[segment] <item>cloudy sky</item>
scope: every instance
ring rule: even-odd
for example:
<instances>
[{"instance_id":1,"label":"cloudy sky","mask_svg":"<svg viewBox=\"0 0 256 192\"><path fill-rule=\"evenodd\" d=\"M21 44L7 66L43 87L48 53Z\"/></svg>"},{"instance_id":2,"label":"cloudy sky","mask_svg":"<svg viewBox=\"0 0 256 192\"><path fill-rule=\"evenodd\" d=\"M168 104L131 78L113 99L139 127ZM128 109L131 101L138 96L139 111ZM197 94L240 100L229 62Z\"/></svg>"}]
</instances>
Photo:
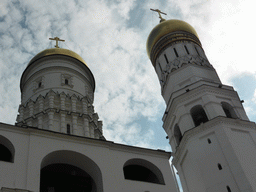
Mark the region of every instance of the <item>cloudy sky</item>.
<instances>
[{"instance_id":1,"label":"cloudy sky","mask_svg":"<svg viewBox=\"0 0 256 192\"><path fill-rule=\"evenodd\" d=\"M14 124L20 102L20 94L19 83L21 75L30 59L42 50L54 47L54 42L49 41L49 37L58 37L65 39L65 43L60 43L60 47L73 50L82 56L90 68L96 78L95 109L103 123L104 134L107 139L119 143L152 148L171 150L162 127L162 118L165 108L165 104L161 96L159 81L146 53L146 40L151 30L159 21L157 13L152 12L149 8L157 8L168 14L165 19L180 19L189 23L196 29L209 60L217 71L223 84L233 85L244 102L244 106L250 119L256 122L256 63L254 59L256 43L254 21L256 14L252 0L226 0L222 1L204 0L150 0L146 1L138 0L89 0L85 1L79 0L58 0L54 1L46 0L1 0L0 7L0 122Z\"/></svg>"}]
</instances>

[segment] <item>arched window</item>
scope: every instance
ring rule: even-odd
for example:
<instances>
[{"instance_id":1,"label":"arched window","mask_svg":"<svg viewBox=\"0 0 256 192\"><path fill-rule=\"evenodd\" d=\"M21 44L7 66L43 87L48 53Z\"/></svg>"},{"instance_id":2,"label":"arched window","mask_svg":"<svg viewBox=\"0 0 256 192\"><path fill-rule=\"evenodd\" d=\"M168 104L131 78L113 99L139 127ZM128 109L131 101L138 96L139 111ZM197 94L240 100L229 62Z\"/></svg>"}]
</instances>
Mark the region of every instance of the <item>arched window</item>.
<instances>
[{"instance_id":1,"label":"arched window","mask_svg":"<svg viewBox=\"0 0 256 192\"><path fill-rule=\"evenodd\" d=\"M128 160L124 165L123 170L125 179L129 180L133 180L138 181L147 182L159 184L165 184L164 181L163 176L160 170L153 164L148 161L141 159L130 159L132 160Z\"/></svg>"},{"instance_id":2,"label":"arched window","mask_svg":"<svg viewBox=\"0 0 256 192\"><path fill-rule=\"evenodd\" d=\"M67 124L67 134L71 134L70 124Z\"/></svg>"},{"instance_id":3,"label":"arched window","mask_svg":"<svg viewBox=\"0 0 256 192\"><path fill-rule=\"evenodd\" d=\"M13 144L6 138L0 135L0 161L4 161L13 163L14 161L14 156L15 150Z\"/></svg>"},{"instance_id":4,"label":"arched window","mask_svg":"<svg viewBox=\"0 0 256 192\"><path fill-rule=\"evenodd\" d=\"M179 145L182 139L182 134L178 125L177 123L174 128L174 135L177 146Z\"/></svg>"},{"instance_id":5,"label":"arched window","mask_svg":"<svg viewBox=\"0 0 256 192\"><path fill-rule=\"evenodd\" d=\"M68 79L65 79L65 85L68 85L69 83Z\"/></svg>"},{"instance_id":6,"label":"arched window","mask_svg":"<svg viewBox=\"0 0 256 192\"><path fill-rule=\"evenodd\" d=\"M238 118L232 106L229 104L225 102L221 102L222 107L226 115L226 117L231 118Z\"/></svg>"},{"instance_id":7,"label":"arched window","mask_svg":"<svg viewBox=\"0 0 256 192\"><path fill-rule=\"evenodd\" d=\"M204 123L208 121L208 118L202 106L200 105L196 105L198 106L194 106L190 111L192 118L194 122L195 126L199 126L202 123Z\"/></svg>"},{"instance_id":8,"label":"arched window","mask_svg":"<svg viewBox=\"0 0 256 192\"><path fill-rule=\"evenodd\" d=\"M72 151L63 150L61 151L55 151L51 153L44 157L41 163L40 180L40 192L50 192L48 191L61 192L65 191L80 192L86 191L91 192L102 192L103 190L102 174L100 169L96 163L91 159L82 154Z\"/></svg>"}]
</instances>

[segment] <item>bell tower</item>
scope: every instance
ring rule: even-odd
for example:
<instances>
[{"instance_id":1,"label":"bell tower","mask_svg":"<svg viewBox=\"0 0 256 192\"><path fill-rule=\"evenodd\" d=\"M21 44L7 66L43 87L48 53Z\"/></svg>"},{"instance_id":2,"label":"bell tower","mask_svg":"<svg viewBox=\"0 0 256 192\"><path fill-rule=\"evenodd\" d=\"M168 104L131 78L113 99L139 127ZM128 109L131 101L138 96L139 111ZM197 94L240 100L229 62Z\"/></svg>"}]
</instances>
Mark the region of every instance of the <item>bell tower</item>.
<instances>
[{"instance_id":1,"label":"bell tower","mask_svg":"<svg viewBox=\"0 0 256 192\"><path fill-rule=\"evenodd\" d=\"M94 112L93 102L94 98L95 83L94 76L83 59L76 53L70 50L59 48L58 41L65 41L56 37L54 38L50 38L50 40L56 40L56 48L53 48L44 50L31 59L22 75L20 83L21 95L21 103L19 107L19 114L17 117L17 126L28 127L32 127L67 134L87 137L99 139L105 139L102 133L102 122L97 119L99 119L98 114Z\"/></svg>"},{"instance_id":2,"label":"bell tower","mask_svg":"<svg viewBox=\"0 0 256 192\"><path fill-rule=\"evenodd\" d=\"M147 52L159 79L161 87L161 92L166 104L166 110L163 117L163 127L167 134L174 154L173 163L178 171L184 191L195 192L223 192L256 191L256 128L255 123L249 121L237 92L230 86L222 84L214 68L210 63L206 56L198 36L194 28L186 22L178 20L167 20L161 19L160 23L153 29L149 35L147 42Z\"/></svg>"}]
</instances>

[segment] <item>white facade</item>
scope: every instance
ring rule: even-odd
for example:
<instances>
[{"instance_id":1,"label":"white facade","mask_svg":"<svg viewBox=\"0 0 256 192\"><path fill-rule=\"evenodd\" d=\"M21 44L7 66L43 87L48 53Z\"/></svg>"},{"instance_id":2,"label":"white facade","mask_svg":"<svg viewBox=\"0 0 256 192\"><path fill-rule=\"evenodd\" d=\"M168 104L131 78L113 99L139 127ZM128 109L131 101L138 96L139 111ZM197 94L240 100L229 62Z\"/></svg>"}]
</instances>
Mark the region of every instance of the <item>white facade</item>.
<instances>
[{"instance_id":1,"label":"white facade","mask_svg":"<svg viewBox=\"0 0 256 192\"><path fill-rule=\"evenodd\" d=\"M232 87L222 84L215 70L208 60L205 54L198 38L189 25L182 21L176 21L172 22L177 26L181 26L180 30L172 31L172 26L164 22L158 25L154 30L158 28L170 29L171 33L166 33L156 41L150 53L150 58L160 81L162 94L167 106L166 111L163 117L163 127L168 135L170 144L174 153L173 163L177 170L180 177L184 192L235 192L242 191L251 192L256 191L256 128L255 123L250 122L245 112L239 97ZM155 38L154 32L148 38Z\"/></svg>"},{"instance_id":2,"label":"white facade","mask_svg":"<svg viewBox=\"0 0 256 192\"><path fill-rule=\"evenodd\" d=\"M116 192L125 191L143 192L147 191L152 192L160 192L177 191L176 184L170 167L169 160L171 154L160 150L152 150L118 144L108 141L59 133L33 128L23 128L11 125L4 124L0 124L0 139L5 141L3 144L8 147L13 154L13 162L0 161L0 187L4 191L8 189L13 189L9 191L15 191L15 189L22 189L28 191L38 192L40 187L40 173L45 166L57 164L65 164L72 165L81 169L90 175L93 181L92 184L93 185L92 192ZM124 168L127 164L136 165L140 165L152 171L160 181L158 183L137 181L129 179L125 179ZM47 191L52 191L50 187ZM135 172L134 174L139 174Z\"/></svg>"}]
</instances>

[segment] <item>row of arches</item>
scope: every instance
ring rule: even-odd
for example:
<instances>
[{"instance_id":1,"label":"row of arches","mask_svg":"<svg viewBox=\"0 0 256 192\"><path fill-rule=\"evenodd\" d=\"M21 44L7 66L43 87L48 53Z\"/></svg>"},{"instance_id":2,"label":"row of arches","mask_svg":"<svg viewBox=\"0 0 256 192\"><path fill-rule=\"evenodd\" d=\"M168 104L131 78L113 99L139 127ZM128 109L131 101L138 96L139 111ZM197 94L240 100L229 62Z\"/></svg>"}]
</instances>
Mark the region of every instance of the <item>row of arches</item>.
<instances>
[{"instance_id":1,"label":"row of arches","mask_svg":"<svg viewBox=\"0 0 256 192\"><path fill-rule=\"evenodd\" d=\"M80 192L103 192L102 174L100 169L94 161L87 157L82 154L72 151L62 150L64 151L57 151L53 152L48 155L43 159L41 164L40 183L40 192L61 192L65 191ZM159 168L152 163L146 160L142 159L134 158L136 159L131 159L125 162L123 166L123 171L124 179L129 180L136 181L153 183L158 184L165 184L164 179L162 173Z\"/></svg>"},{"instance_id":2,"label":"row of arches","mask_svg":"<svg viewBox=\"0 0 256 192\"><path fill-rule=\"evenodd\" d=\"M40 192L61 192L65 191L82 192L86 191L91 192L98 192L103 191L102 180L102 174L100 169L96 163L88 157L84 155L73 151L63 150L53 152L44 157L41 163L40 180ZM137 159L131 159L126 161L123 166L123 173L124 179L129 180L136 181L153 183L158 184L165 184L164 179L162 173L159 168L152 163L144 159ZM0 135L0 151L1 149L0 161L4 161L14 163L15 150L13 144L5 137Z\"/></svg>"},{"instance_id":3,"label":"row of arches","mask_svg":"<svg viewBox=\"0 0 256 192\"><path fill-rule=\"evenodd\" d=\"M199 126L199 125L208 121L209 121L209 119L202 105L197 105L193 107L192 107L190 111L190 114L193 120L195 127ZM234 119L238 118L238 117L234 109L229 103L225 102L221 102L221 105L224 112L227 118L234 118ZM174 127L174 129L173 133L177 146L179 145L181 141L183 136L181 132L180 128L178 124L177 123Z\"/></svg>"}]
</instances>

